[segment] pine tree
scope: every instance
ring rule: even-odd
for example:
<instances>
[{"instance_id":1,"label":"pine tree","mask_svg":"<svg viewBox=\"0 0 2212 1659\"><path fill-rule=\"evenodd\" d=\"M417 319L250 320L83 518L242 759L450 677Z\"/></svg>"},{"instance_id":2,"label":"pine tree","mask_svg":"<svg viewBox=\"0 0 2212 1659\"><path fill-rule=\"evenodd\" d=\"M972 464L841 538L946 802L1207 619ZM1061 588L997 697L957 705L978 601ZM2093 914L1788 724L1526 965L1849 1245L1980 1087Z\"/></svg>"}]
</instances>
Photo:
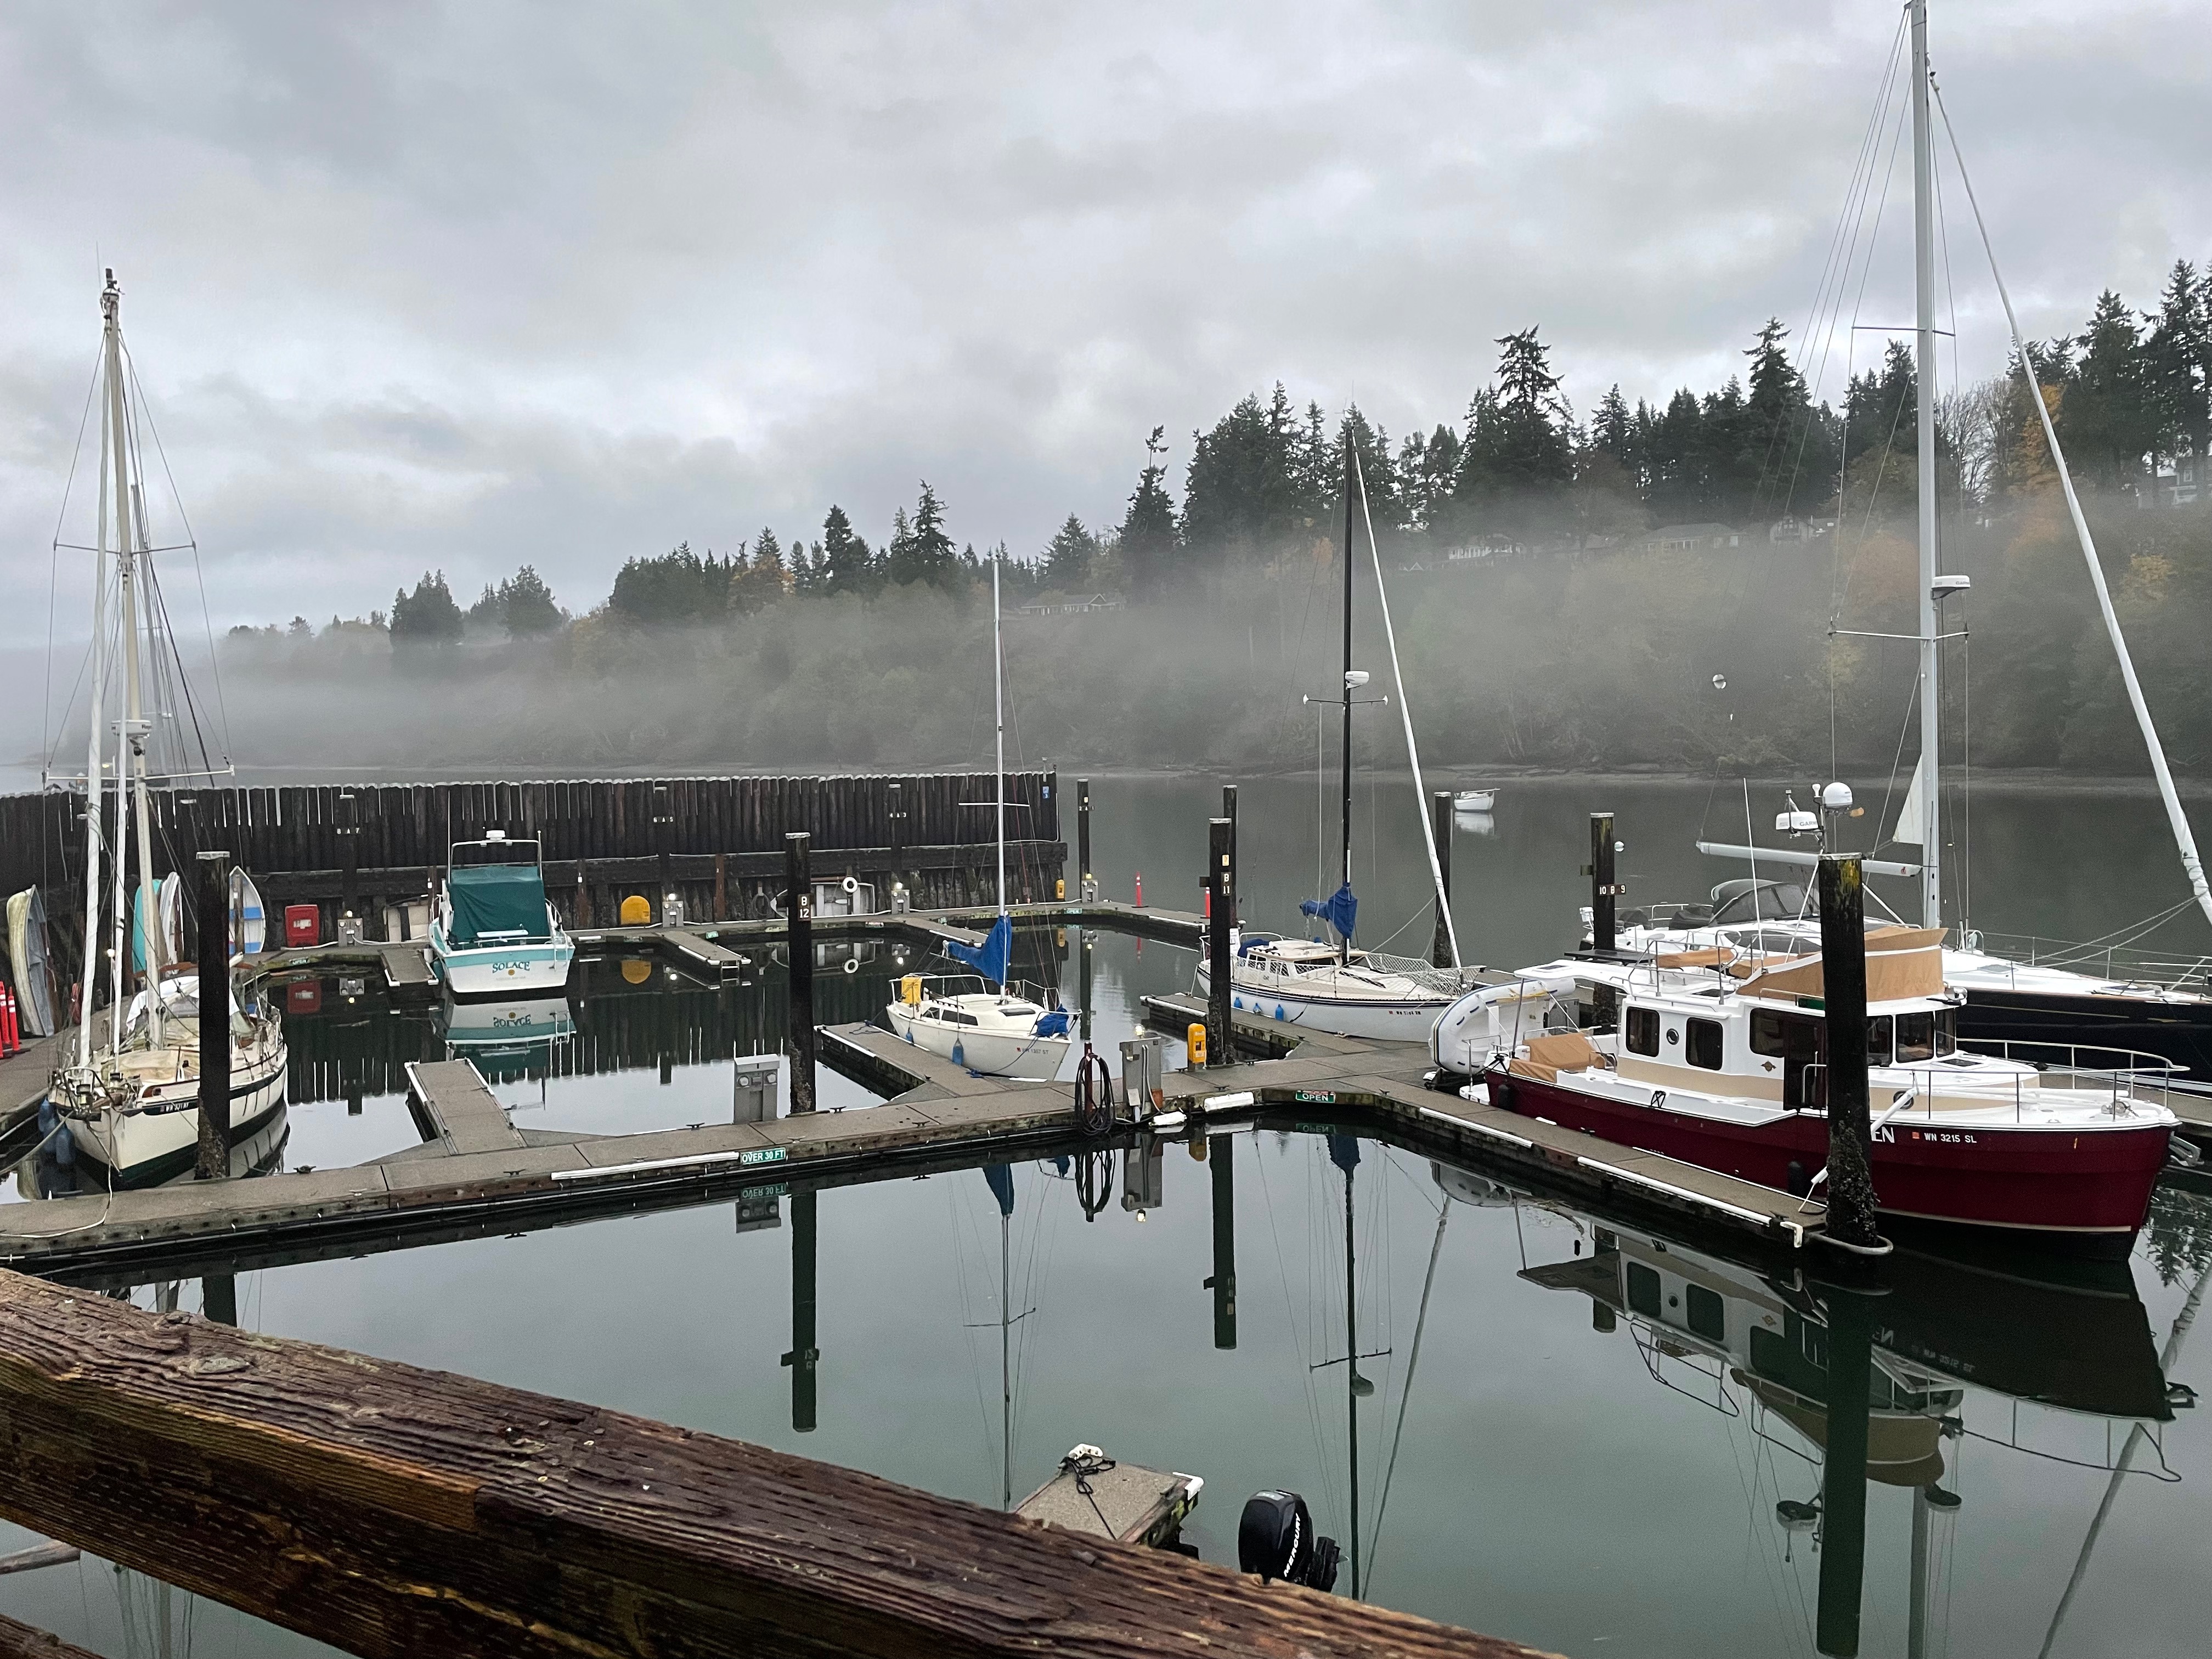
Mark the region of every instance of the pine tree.
<instances>
[{"instance_id":1,"label":"pine tree","mask_svg":"<svg viewBox=\"0 0 2212 1659\"><path fill-rule=\"evenodd\" d=\"M770 528L764 527L755 541L749 561L734 562L728 586L727 605L732 611L746 612L762 609L784 598L788 587L788 574L780 539Z\"/></svg>"},{"instance_id":2,"label":"pine tree","mask_svg":"<svg viewBox=\"0 0 2212 1659\"><path fill-rule=\"evenodd\" d=\"M702 558L690 550L687 540L666 555L649 559L630 558L617 574L609 602L611 610L633 621L652 626L680 626L716 621L726 615L732 575L742 568L742 554L728 560L718 559L711 551Z\"/></svg>"},{"instance_id":3,"label":"pine tree","mask_svg":"<svg viewBox=\"0 0 2212 1659\"><path fill-rule=\"evenodd\" d=\"M1340 425L1335 451L1337 472L1340 481L1346 472L1347 445L1356 453L1366 495L1366 511L1378 538L1403 527L1407 517L1386 429L1370 425L1356 405L1348 410ZM1355 507L1355 524L1364 525Z\"/></svg>"},{"instance_id":4,"label":"pine tree","mask_svg":"<svg viewBox=\"0 0 2212 1659\"><path fill-rule=\"evenodd\" d=\"M1153 593L1167 584L1176 573L1182 547L1175 503L1164 487L1163 427L1155 427L1146 441L1147 461L1117 533L1117 545L1125 580L1132 595Z\"/></svg>"},{"instance_id":5,"label":"pine tree","mask_svg":"<svg viewBox=\"0 0 2212 1659\"><path fill-rule=\"evenodd\" d=\"M1194 434L1194 455L1187 469L1182 538L1186 547L1217 559L1231 552L1248 552L1274 545L1290 535L1304 535L1309 527L1310 478L1303 477L1305 440L1290 416L1288 400L1279 385L1265 407L1255 394L1243 398L1206 434ZM1333 484L1326 498L1332 503L1341 500ZM1342 453L1332 447L1340 471Z\"/></svg>"},{"instance_id":6,"label":"pine tree","mask_svg":"<svg viewBox=\"0 0 2212 1659\"><path fill-rule=\"evenodd\" d=\"M465 628L465 616L453 598L441 569L434 574L426 571L411 595L403 589L396 593L390 631L395 646L430 646L449 644L462 639Z\"/></svg>"},{"instance_id":7,"label":"pine tree","mask_svg":"<svg viewBox=\"0 0 2212 1659\"><path fill-rule=\"evenodd\" d=\"M1633 478L1640 476L1636 448L1635 420L1615 382L1601 400L1592 422L1591 446L1612 458L1624 473Z\"/></svg>"},{"instance_id":8,"label":"pine tree","mask_svg":"<svg viewBox=\"0 0 2212 1659\"><path fill-rule=\"evenodd\" d=\"M2066 397L2060 437L2073 467L2100 488L2130 489L2142 476L2143 459L2156 446L2159 424L2140 333L2134 317L2115 292L2108 289L2100 295L2084 332L2075 341L2082 350Z\"/></svg>"},{"instance_id":9,"label":"pine tree","mask_svg":"<svg viewBox=\"0 0 2212 1659\"><path fill-rule=\"evenodd\" d=\"M931 485L924 479L912 522L910 556L919 580L945 586L957 572L953 541L945 531L943 509Z\"/></svg>"},{"instance_id":10,"label":"pine tree","mask_svg":"<svg viewBox=\"0 0 2212 1659\"><path fill-rule=\"evenodd\" d=\"M501 620L511 639L541 635L559 628L567 619L551 590L532 565L525 565L500 585L497 599Z\"/></svg>"},{"instance_id":11,"label":"pine tree","mask_svg":"<svg viewBox=\"0 0 2212 1659\"><path fill-rule=\"evenodd\" d=\"M2157 451L2175 463L2177 483L2188 477L2198 483L2202 497L2208 447L2212 447L2212 280L2200 278L2191 263L2179 259L2172 268L2144 349L2147 389L2158 428Z\"/></svg>"},{"instance_id":12,"label":"pine tree","mask_svg":"<svg viewBox=\"0 0 2212 1659\"><path fill-rule=\"evenodd\" d=\"M826 592L856 592L872 588L878 573L867 542L854 532L842 507L833 505L823 522L820 582Z\"/></svg>"},{"instance_id":13,"label":"pine tree","mask_svg":"<svg viewBox=\"0 0 2212 1659\"><path fill-rule=\"evenodd\" d=\"M1778 319L1769 319L1745 354L1751 362L1741 437L1745 447L1737 460L1737 474L1748 483L1741 504L1729 517L1734 523L1810 513L1832 493L1832 449L1826 423L1812 406L1807 384L1783 347L1789 332Z\"/></svg>"},{"instance_id":14,"label":"pine tree","mask_svg":"<svg viewBox=\"0 0 2212 1659\"><path fill-rule=\"evenodd\" d=\"M1091 572L1099 550L1096 538L1083 526L1079 517L1072 512L1048 545L1043 556L1042 580L1052 588L1072 592L1084 587L1091 580Z\"/></svg>"},{"instance_id":15,"label":"pine tree","mask_svg":"<svg viewBox=\"0 0 2212 1659\"><path fill-rule=\"evenodd\" d=\"M1565 495L1573 478L1571 413L1548 366L1548 349L1539 341L1537 326L1498 338L1501 354L1495 389L1479 392L1469 405L1467 448L1455 495L1478 528L1498 528L1522 537L1564 520Z\"/></svg>"}]
</instances>

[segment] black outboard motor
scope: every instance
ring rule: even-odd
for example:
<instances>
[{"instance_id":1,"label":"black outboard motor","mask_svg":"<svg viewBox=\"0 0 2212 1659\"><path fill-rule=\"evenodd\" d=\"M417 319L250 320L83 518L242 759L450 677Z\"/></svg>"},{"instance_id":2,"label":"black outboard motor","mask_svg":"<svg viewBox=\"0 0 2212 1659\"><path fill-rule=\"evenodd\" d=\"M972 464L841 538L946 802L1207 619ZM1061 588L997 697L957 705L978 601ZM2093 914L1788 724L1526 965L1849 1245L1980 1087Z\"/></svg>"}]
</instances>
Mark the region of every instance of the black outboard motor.
<instances>
[{"instance_id":1,"label":"black outboard motor","mask_svg":"<svg viewBox=\"0 0 2212 1659\"><path fill-rule=\"evenodd\" d=\"M1263 1582L1278 1579L1328 1592L1333 1589L1339 1569L1340 1552L1336 1540L1317 1536L1306 1502L1300 1495L1285 1491L1266 1491L1251 1497L1244 1507L1238 1528L1238 1554L1241 1571L1261 1576Z\"/></svg>"}]
</instances>

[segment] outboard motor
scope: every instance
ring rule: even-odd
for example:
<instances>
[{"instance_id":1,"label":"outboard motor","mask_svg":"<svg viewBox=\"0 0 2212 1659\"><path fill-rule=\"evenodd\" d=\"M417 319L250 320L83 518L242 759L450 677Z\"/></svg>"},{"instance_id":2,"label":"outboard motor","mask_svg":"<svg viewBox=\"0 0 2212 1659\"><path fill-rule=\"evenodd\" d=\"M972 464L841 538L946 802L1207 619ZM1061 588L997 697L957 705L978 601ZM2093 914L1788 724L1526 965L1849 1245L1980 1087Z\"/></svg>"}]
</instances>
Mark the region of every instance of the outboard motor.
<instances>
[{"instance_id":1,"label":"outboard motor","mask_svg":"<svg viewBox=\"0 0 2212 1659\"><path fill-rule=\"evenodd\" d=\"M1339 1569L1340 1552L1336 1540L1317 1536L1305 1499L1294 1492L1277 1490L1262 1492L1247 1500L1238 1526L1239 1570L1261 1577L1264 1582L1278 1579L1327 1592L1333 1589Z\"/></svg>"}]
</instances>

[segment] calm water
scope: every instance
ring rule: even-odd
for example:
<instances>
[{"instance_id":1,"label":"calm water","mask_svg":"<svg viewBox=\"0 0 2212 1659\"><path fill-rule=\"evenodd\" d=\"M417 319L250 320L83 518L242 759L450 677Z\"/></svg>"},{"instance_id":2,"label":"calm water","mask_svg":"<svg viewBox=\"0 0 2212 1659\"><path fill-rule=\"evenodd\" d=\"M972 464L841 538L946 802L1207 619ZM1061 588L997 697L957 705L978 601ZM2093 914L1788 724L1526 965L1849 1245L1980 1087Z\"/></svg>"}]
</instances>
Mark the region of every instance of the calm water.
<instances>
[{"instance_id":1,"label":"calm water","mask_svg":"<svg viewBox=\"0 0 2212 1659\"><path fill-rule=\"evenodd\" d=\"M1372 1599L1573 1655L1811 1653L1821 1559L1816 1534L1781 1525L1776 1504L1819 1497L1826 1432L1824 1304L1817 1293L1600 1217L1533 1201L1376 1141L1339 1142L1285 1125L1217 1139L1206 1163L1170 1148L1162 1202L1139 1217L1115 1200L1092 1221L1051 1164L1017 1166L1011 1218L975 1170L820 1194L818 1426L795 1431L790 1386L791 1204L715 1206L242 1275L242 1324L608 1405L822 1457L987 1504L1034 1489L1075 1441L1205 1477L1207 1492L1187 1534L1209 1560L1230 1560L1242 1498L1267 1485L1303 1491L1323 1529L1350 1545L1355 1431L1362 1588ZM2201 1651L2212 1452L2201 1408L2159 1421L2166 1380L2207 1386L2202 1348L2160 1358L2212 1251L2212 1204L2169 1194L2126 1269L2057 1284L1927 1261L1900 1268L1898 1292L1869 1312L1875 1355L1861 1652L1906 1652L1916 1492L1923 1492L1928 1655L2015 1655L2040 1647L2136 1422L2148 1417L2051 1651L2063 1655ZM645 963L589 963L553 1074L530 1052L484 1060L519 1124L597 1131L670 1127L727 1117L732 1055L772 1047L783 1015L775 984L709 990ZM1669 785L1510 787L1492 823L1455 837L1457 921L1470 957L1504 964L1552 956L1575 933L1589 810L1616 811L1632 901L1694 895L1733 871L1690 850L1697 833L1740 839L1741 797ZM1977 807L1975 920L1987 929L2088 936L2162 908L2182 892L2155 801L2010 795ZM331 979L295 993L291 1164L337 1165L412 1145L398 1065L447 1053L443 1011L398 1010ZM207 1655L319 1651L287 1632L93 1563L0 1579L0 1609L107 1654L158 1652L160 1619ZM1189 907L1218 790L1179 781L1097 782L1094 865L1107 896ZM1247 787L1239 812L1248 921L1287 927L1316 880L1316 805L1310 782ZM1382 788L1359 799L1362 942L1419 952L1430 930L1409 793ZM1140 994L1188 984L1188 954L1107 936L1091 948L1094 1041L1109 1054ZM1223 1159L1235 1208L1235 1346L1217 1346L1212 1213ZM859 1018L884 1000L897 963L887 952L819 983L823 1019ZM1081 982L1058 939L1040 935L1024 971ZM1000 1396L1001 1315L1015 1382L1009 1460ZM823 1103L861 1109L872 1097L825 1073ZM1354 1401L1341 1360L1350 1339L1373 1391ZM1347 1332L1346 1185L1354 1266Z\"/></svg>"}]
</instances>

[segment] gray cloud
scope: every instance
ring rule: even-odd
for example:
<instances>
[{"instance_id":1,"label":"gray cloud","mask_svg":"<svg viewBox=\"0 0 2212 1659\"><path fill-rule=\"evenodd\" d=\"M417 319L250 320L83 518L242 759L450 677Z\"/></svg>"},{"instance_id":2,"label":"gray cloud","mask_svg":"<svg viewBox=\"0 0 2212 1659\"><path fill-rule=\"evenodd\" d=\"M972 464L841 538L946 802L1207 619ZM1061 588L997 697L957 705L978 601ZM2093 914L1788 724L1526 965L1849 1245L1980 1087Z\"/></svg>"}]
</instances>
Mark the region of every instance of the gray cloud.
<instances>
[{"instance_id":1,"label":"gray cloud","mask_svg":"<svg viewBox=\"0 0 2212 1659\"><path fill-rule=\"evenodd\" d=\"M573 605L596 599L625 556L811 528L835 499L873 537L927 476L950 502L956 535L1032 551L1067 510L1111 521L1158 422L1179 437L1271 380L1334 406L1352 392L1395 432L1458 416L1506 329L1540 321L1583 408L1617 378L1632 397L1718 382L1759 320L1807 312L1897 15L1889 4L1342 4L1322 6L321 7L239 4L114 15L61 4L10 10L0 41L0 581L43 598L49 540L96 339L97 265L118 267L133 349L202 544L220 621L362 611L431 565L466 593L529 559ZM2212 143L2212 58L2185 47L2203 21L2191 4L1962 3L1936 6L1937 64L2032 331L2072 327L2107 283L2146 305L2172 258L2212 255L2212 210L2197 177ZM1987 373L2002 348L1969 228L1953 214L1963 369ZM1867 315L1898 321L1909 303L1899 175ZM0 615L0 643L43 632L43 603Z\"/></svg>"}]
</instances>

